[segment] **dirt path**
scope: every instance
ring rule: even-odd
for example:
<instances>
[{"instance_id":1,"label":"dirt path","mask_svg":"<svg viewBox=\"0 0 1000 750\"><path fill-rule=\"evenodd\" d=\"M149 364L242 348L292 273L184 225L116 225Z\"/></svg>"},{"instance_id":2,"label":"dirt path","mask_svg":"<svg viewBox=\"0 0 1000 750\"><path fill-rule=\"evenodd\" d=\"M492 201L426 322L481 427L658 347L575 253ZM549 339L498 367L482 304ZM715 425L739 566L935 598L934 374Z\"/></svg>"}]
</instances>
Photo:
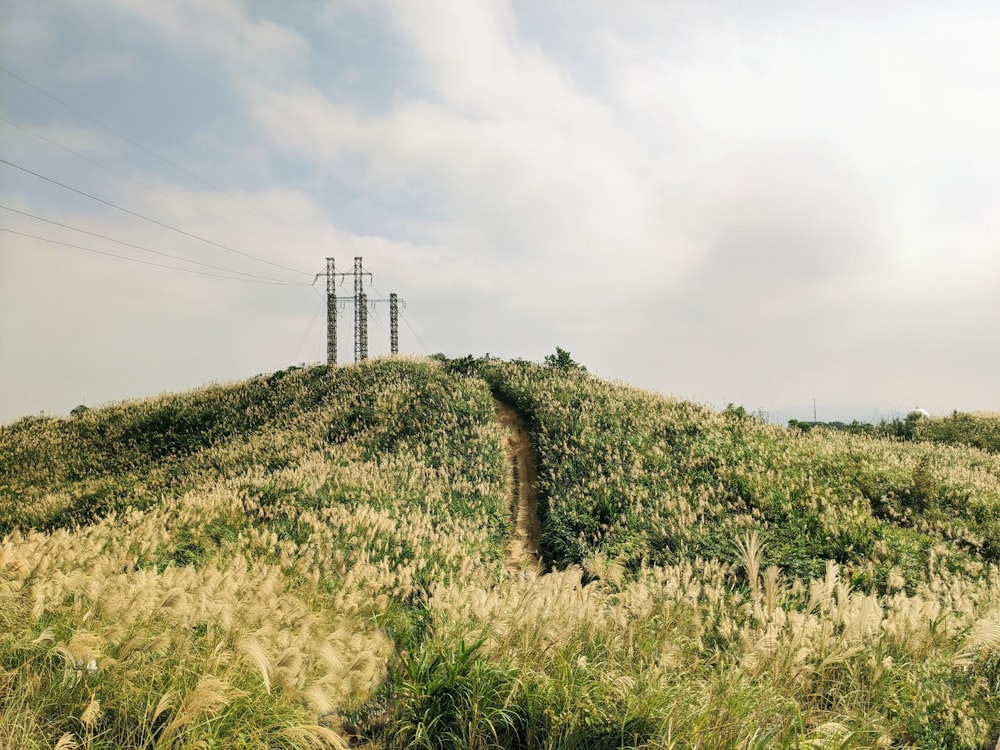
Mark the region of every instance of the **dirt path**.
<instances>
[{"instance_id":1,"label":"dirt path","mask_svg":"<svg viewBox=\"0 0 1000 750\"><path fill-rule=\"evenodd\" d=\"M507 450L510 467L510 480L508 486L508 497L512 513L516 513L516 528L507 545L506 566L511 573L518 575L538 574L540 567L540 558L538 553L541 535L541 528L538 513L537 482L535 460L528 433L519 415L510 407L497 400L496 409L501 424L507 429Z\"/></svg>"}]
</instances>

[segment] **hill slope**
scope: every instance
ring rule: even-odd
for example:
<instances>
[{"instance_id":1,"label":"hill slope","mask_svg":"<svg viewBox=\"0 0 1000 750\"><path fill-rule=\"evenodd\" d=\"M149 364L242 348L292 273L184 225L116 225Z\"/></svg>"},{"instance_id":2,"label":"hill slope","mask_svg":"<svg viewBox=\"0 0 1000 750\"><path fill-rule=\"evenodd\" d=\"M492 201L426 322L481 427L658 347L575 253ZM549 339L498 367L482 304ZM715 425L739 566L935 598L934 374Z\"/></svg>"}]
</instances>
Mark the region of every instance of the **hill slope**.
<instances>
[{"instance_id":1,"label":"hill slope","mask_svg":"<svg viewBox=\"0 0 1000 750\"><path fill-rule=\"evenodd\" d=\"M321 725L359 705L383 679L394 647L418 642L426 615L420 606L431 585L462 579L500 579L504 545L510 527L505 494L508 471L490 392L481 382L452 378L427 363L386 362L339 370L331 378L320 368L97 409L70 420L30 419L0 430L0 518L9 532L0 546L0 647L4 701L0 711L0 747L52 747L65 732L104 747L188 746L200 737L230 746L303 743L311 734L333 736Z\"/></svg>"},{"instance_id":2,"label":"hill slope","mask_svg":"<svg viewBox=\"0 0 1000 750\"><path fill-rule=\"evenodd\" d=\"M60 741L93 747L339 747L352 736L385 747L993 747L1000 736L1000 519L1000 459L980 450L815 431L803 434L590 377L571 368L468 359L448 361L383 360L337 369L314 368L96 409L67 420L31 418L0 428L0 734L0 745L50 748ZM511 469L495 399L517 411L531 434L538 476L543 576L503 564L516 513L510 506Z\"/></svg>"}]
</instances>

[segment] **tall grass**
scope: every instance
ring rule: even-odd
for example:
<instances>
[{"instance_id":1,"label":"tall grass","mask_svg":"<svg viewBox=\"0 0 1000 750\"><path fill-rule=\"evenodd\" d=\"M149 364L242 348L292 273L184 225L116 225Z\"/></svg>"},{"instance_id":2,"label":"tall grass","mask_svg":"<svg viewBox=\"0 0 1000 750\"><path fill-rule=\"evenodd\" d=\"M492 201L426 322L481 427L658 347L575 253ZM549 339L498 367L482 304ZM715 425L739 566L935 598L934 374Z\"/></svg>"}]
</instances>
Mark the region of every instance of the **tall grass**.
<instances>
[{"instance_id":1,"label":"tall grass","mask_svg":"<svg viewBox=\"0 0 1000 750\"><path fill-rule=\"evenodd\" d=\"M837 561L855 586L883 590L890 577L902 575L909 590L926 579L933 553L936 564L974 576L985 564L1000 561L1000 456L960 446L912 443L819 430L807 434L760 422L732 410L721 413L687 402L600 380L584 373L495 360L482 363L479 368L501 397L517 405L530 425L538 453L544 518L543 555L555 565L582 564L597 552L627 560L632 569L644 562L675 563L695 557L737 561L733 541L755 530L767 545L762 565L776 564L794 577L811 578L821 574L828 559Z\"/></svg>"},{"instance_id":2,"label":"tall grass","mask_svg":"<svg viewBox=\"0 0 1000 750\"><path fill-rule=\"evenodd\" d=\"M344 718L364 705L386 678L395 645L419 642L431 585L464 579L497 580L503 575L502 544L510 530L502 439L489 392L482 383L447 376L431 363L396 360L343 368L330 374L319 368L93 410L67 420L27 420L0 429L4 474L0 510L9 532L0 541L0 746L51 748L59 742L85 747L274 747L345 746Z\"/></svg>"},{"instance_id":3,"label":"tall grass","mask_svg":"<svg viewBox=\"0 0 1000 750\"><path fill-rule=\"evenodd\" d=\"M0 747L342 747L360 741L381 748L993 748L1000 739L1000 465L998 456L969 447L785 429L562 369L520 362L393 360L336 369L314 368L83 412L69 419L27 419L0 429ZM493 395L517 409L532 432L541 496L543 573L506 571L503 550L513 531L503 430L497 421Z\"/></svg>"}]
</instances>

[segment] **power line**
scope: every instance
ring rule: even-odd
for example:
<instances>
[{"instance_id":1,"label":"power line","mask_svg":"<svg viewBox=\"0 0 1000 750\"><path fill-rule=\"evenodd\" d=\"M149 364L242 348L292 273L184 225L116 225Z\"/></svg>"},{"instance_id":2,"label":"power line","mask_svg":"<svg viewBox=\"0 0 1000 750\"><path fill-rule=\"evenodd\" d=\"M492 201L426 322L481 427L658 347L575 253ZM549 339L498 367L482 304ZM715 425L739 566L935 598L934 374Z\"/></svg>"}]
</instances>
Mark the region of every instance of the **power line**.
<instances>
[{"instance_id":1,"label":"power line","mask_svg":"<svg viewBox=\"0 0 1000 750\"><path fill-rule=\"evenodd\" d=\"M391 335L389 330L381 320L376 311L376 306L374 301L369 301L370 309L370 316L384 333L391 338Z\"/></svg>"},{"instance_id":2,"label":"power line","mask_svg":"<svg viewBox=\"0 0 1000 750\"><path fill-rule=\"evenodd\" d=\"M63 183L1 158L0 162L41 179L136 217L183 235L206 243L227 251L282 269L308 276L312 276L312 274L264 259L199 236L144 215L123 207L119 205Z\"/></svg>"},{"instance_id":3,"label":"power line","mask_svg":"<svg viewBox=\"0 0 1000 750\"><path fill-rule=\"evenodd\" d=\"M307 287L311 285L301 282L294 282L252 279L229 276L173 266L165 264L133 258L58 240L15 230L0 226L0 231L58 245L141 264L188 273L249 283L266 284L285 286Z\"/></svg>"},{"instance_id":4,"label":"power line","mask_svg":"<svg viewBox=\"0 0 1000 750\"><path fill-rule=\"evenodd\" d=\"M259 233L221 217L198 206L183 200L127 175L105 164L35 131L0 114L0 120L31 135L36 138L57 147L110 173L188 208L259 238L269 242L274 242Z\"/></svg>"},{"instance_id":5,"label":"power line","mask_svg":"<svg viewBox=\"0 0 1000 750\"><path fill-rule=\"evenodd\" d=\"M73 231L135 249L195 265L232 274L284 284L295 283L235 270L195 261L179 256L116 239L33 214L0 204L1 209Z\"/></svg>"},{"instance_id":6,"label":"power line","mask_svg":"<svg viewBox=\"0 0 1000 750\"><path fill-rule=\"evenodd\" d=\"M302 232L300 228L294 227L248 202L241 199L161 155L52 94L33 83L0 65L0 70L20 82L70 110L151 156L181 172L238 203L288 228Z\"/></svg>"},{"instance_id":7,"label":"power line","mask_svg":"<svg viewBox=\"0 0 1000 750\"><path fill-rule=\"evenodd\" d=\"M423 347L426 353L430 354L430 349L417 332L409 322L405 316L401 316L401 318L406 325Z\"/></svg>"},{"instance_id":8,"label":"power line","mask_svg":"<svg viewBox=\"0 0 1000 750\"><path fill-rule=\"evenodd\" d=\"M303 333L293 345L289 349L281 359L281 363L278 369L288 365L284 364L291 359L293 354L297 351L309 334L320 315L325 308L321 305L308 323ZM319 299L322 301L322 294ZM315 290L319 296L318 290Z\"/></svg>"}]
</instances>

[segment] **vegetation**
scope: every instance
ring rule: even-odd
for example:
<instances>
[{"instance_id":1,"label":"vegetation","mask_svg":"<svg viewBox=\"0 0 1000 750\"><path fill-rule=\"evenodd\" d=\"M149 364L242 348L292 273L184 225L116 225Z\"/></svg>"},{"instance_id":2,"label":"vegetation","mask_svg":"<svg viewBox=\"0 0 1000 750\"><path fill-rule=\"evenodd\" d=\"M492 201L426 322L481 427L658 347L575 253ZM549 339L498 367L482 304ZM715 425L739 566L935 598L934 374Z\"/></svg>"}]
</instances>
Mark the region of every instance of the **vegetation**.
<instances>
[{"instance_id":1,"label":"vegetation","mask_svg":"<svg viewBox=\"0 0 1000 750\"><path fill-rule=\"evenodd\" d=\"M819 427L862 435L897 438L901 440L920 441L951 445L963 445L977 448L994 453L1000 453L1000 415L961 413L957 411L946 417L926 417L915 411L903 419L883 420L877 424L855 421L848 424L840 422L808 422L790 419L789 426L804 431Z\"/></svg>"},{"instance_id":2,"label":"vegetation","mask_svg":"<svg viewBox=\"0 0 1000 750\"><path fill-rule=\"evenodd\" d=\"M586 371L586 368L574 360L571 356L569 352L559 347L556 347L555 354L547 355L544 359L544 364L548 367L563 371L577 370Z\"/></svg>"},{"instance_id":3,"label":"vegetation","mask_svg":"<svg viewBox=\"0 0 1000 750\"><path fill-rule=\"evenodd\" d=\"M26 418L0 431L0 747L344 747L353 738L383 748L993 748L1000 739L1000 460L989 444L993 421L962 415L915 424L916 438L767 425L735 406L722 412L594 378L559 348L543 365L490 359L382 360L338 369L306 368L176 395L79 411L68 419ZM515 407L527 424L537 454L544 573L508 574L502 560L514 516L507 504L510 474L493 398Z\"/></svg>"},{"instance_id":4,"label":"vegetation","mask_svg":"<svg viewBox=\"0 0 1000 750\"><path fill-rule=\"evenodd\" d=\"M490 392L481 382L447 376L429 363L394 361L340 369L312 368L183 394L92 409L72 419L28 419L0 429L0 517L8 531L0 546L0 747L86 747L262 747L344 746L343 718L362 708L394 662L394 648L419 644L431 589L461 579L498 579L502 572L502 544L511 529L505 495L507 471Z\"/></svg>"}]
</instances>

